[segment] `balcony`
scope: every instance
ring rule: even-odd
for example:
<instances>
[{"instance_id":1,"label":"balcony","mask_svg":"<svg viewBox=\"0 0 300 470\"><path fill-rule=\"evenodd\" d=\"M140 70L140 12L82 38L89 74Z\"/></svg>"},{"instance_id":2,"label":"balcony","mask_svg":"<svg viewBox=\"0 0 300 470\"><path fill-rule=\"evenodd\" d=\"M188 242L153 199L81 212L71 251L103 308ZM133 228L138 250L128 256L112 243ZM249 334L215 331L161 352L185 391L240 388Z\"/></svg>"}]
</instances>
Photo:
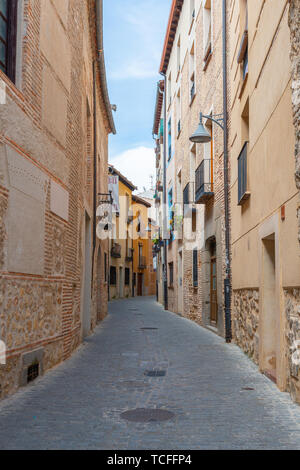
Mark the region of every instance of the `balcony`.
<instances>
[{"instance_id":1,"label":"balcony","mask_svg":"<svg viewBox=\"0 0 300 470\"><path fill-rule=\"evenodd\" d=\"M138 269L142 269L140 270L146 269L147 266L146 261L146 257L144 256L139 256L139 258Z\"/></svg>"},{"instance_id":2,"label":"balcony","mask_svg":"<svg viewBox=\"0 0 300 470\"><path fill-rule=\"evenodd\" d=\"M121 245L117 243L114 243L111 249L111 256L114 258L121 258Z\"/></svg>"},{"instance_id":3,"label":"balcony","mask_svg":"<svg viewBox=\"0 0 300 470\"><path fill-rule=\"evenodd\" d=\"M135 251L131 248L130 248L127 250L126 261L130 261L129 262L133 260L133 251Z\"/></svg>"},{"instance_id":4,"label":"balcony","mask_svg":"<svg viewBox=\"0 0 300 470\"><path fill-rule=\"evenodd\" d=\"M214 194L213 189L213 175L212 159L204 159L199 166L196 171L195 176L195 204L205 204L212 198Z\"/></svg>"}]
</instances>

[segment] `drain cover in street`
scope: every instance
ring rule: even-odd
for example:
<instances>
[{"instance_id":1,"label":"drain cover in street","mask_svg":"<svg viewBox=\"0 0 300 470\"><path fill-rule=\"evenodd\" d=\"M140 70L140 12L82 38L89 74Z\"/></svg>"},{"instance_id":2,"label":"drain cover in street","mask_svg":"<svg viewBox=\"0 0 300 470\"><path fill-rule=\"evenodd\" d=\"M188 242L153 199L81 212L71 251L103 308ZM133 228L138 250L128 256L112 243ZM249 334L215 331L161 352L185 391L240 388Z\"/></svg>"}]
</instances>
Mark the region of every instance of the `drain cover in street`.
<instances>
[{"instance_id":1,"label":"drain cover in street","mask_svg":"<svg viewBox=\"0 0 300 470\"><path fill-rule=\"evenodd\" d=\"M149 370L147 371L146 371L144 375L148 376L149 377L162 377L166 375L166 371L164 370Z\"/></svg>"},{"instance_id":2,"label":"drain cover in street","mask_svg":"<svg viewBox=\"0 0 300 470\"><path fill-rule=\"evenodd\" d=\"M138 311L138 309L136 308L129 308L130 311Z\"/></svg>"},{"instance_id":3,"label":"drain cover in street","mask_svg":"<svg viewBox=\"0 0 300 470\"><path fill-rule=\"evenodd\" d=\"M247 391L254 391L255 389L251 387L243 387L242 390Z\"/></svg>"},{"instance_id":4,"label":"drain cover in street","mask_svg":"<svg viewBox=\"0 0 300 470\"><path fill-rule=\"evenodd\" d=\"M130 410L122 413L121 416L124 419L133 422L140 422L144 423L157 422L166 421L172 419L175 414L167 410L161 409L155 409L137 408L139 409Z\"/></svg>"},{"instance_id":5,"label":"drain cover in street","mask_svg":"<svg viewBox=\"0 0 300 470\"><path fill-rule=\"evenodd\" d=\"M143 327L139 329L143 330L158 330L158 328L154 327Z\"/></svg>"}]
</instances>

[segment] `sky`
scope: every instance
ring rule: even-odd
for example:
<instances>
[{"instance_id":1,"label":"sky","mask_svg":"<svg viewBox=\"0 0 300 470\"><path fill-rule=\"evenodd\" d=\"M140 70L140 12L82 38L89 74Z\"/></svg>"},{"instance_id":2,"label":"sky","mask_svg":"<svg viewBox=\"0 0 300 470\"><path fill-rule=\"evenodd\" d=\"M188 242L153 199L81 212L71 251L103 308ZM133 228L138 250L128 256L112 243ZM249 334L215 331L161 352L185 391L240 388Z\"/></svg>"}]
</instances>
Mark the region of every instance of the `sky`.
<instances>
[{"instance_id":1,"label":"sky","mask_svg":"<svg viewBox=\"0 0 300 470\"><path fill-rule=\"evenodd\" d=\"M109 93L111 103L117 105L117 113L113 112L117 132L116 136L110 135L109 140L109 161L143 192L143 187L150 188L151 183L150 175L155 176L155 165L154 142L152 136L152 132L156 94L156 84L163 77L158 73L171 4L171 0L104 0L104 50Z\"/></svg>"}]
</instances>

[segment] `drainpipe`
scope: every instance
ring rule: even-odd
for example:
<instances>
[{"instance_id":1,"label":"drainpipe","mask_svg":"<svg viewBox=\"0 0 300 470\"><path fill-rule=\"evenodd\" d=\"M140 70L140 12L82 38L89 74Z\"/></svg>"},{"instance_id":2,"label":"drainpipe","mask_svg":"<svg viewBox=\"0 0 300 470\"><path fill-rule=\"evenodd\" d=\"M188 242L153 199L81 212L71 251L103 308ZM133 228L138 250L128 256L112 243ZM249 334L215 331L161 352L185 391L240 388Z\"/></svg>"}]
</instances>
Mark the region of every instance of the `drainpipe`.
<instances>
[{"instance_id":1,"label":"drainpipe","mask_svg":"<svg viewBox=\"0 0 300 470\"><path fill-rule=\"evenodd\" d=\"M229 207L229 184L228 161L228 114L227 107L228 103L227 86L228 81L227 78L227 4L226 0L223 0L223 57L223 99L224 121L224 187L225 209L225 235L226 257L226 277L224 281L225 307L225 338L227 343L230 343L232 339L231 320L231 273L230 250L230 230Z\"/></svg>"},{"instance_id":2,"label":"drainpipe","mask_svg":"<svg viewBox=\"0 0 300 470\"><path fill-rule=\"evenodd\" d=\"M163 163L163 226L164 248L164 270L163 274L164 286L164 306L165 310L168 310L168 282L167 245L166 233L167 231L167 215L166 211L167 203L167 191L166 168L167 142L166 141L167 133L166 135L167 122L166 124L167 118L167 111L166 88L167 84L166 79L166 74L159 72L164 78L164 133L163 140L164 138Z\"/></svg>"},{"instance_id":3,"label":"drainpipe","mask_svg":"<svg viewBox=\"0 0 300 470\"><path fill-rule=\"evenodd\" d=\"M93 246L92 269L92 281L94 277L94 263L96 247L96 221L97 199L97 126L96 95L96 61L93 61L93 106L94 110L93 115L93 130L94 138L93 173Z\"/></svg>"}]
</instances>

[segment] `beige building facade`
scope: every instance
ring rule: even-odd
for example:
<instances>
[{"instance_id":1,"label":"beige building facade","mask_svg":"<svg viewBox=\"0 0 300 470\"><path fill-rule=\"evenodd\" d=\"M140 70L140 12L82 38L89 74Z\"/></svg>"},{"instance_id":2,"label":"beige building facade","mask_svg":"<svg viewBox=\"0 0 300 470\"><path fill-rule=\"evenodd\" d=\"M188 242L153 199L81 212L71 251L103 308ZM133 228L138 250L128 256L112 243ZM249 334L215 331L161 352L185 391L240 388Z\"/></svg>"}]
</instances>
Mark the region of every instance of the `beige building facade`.
<instances>
[{"instance_id":1,"label":"beige building facade","mask_svg":"<svg viewBox=\"0 0 300 470\"><path fill-rule=\"evenodd\" d=\"M56 0L4 1L0 3L2 19L1 40L7 49L0 56L0 268L0 339L6 345L6 365L0 365L0 398L5 397L68 357L107 313L107 268L108 242L96 240L96 218L97 193L107 193L107 160L108 134L115 131L107 90L103 54L97 51L103 50L102 1Z\"/></svg>"},{"instance_id":2,"label":"beige building facade","mask_svg":"<svg viewBox=\"0 0 300 470\"><path fill-rule=\"evenodd\" d=\"M238 24L237 28L230 27L230 82L232 86L230 112L231 206L232 262L233 296L232 315L234 340L259 366L260 370L273 379L281 390L289 390L295 400L300 400L299 368L292 357L299 339L300 265L297 212L299 201L299 192L295 183L295 162L294 158L295 138L292 109L292 80L290 56L290 32L288 24L289 2L278 0L274 2L232 2L230 14L231 24Z\"/></svg>"},{"instance_id":3,"label":"beige building facade","mask_svg":"<svg viewBox=\"0 0 300 470\"><path fill-rule=\"evenodd\" d=\"M153 132L156 139L157 193L157 212L161 235L166 225L177 230L173 241L167 241L167 264L172 266L173 286L168 286L168 308L195 321L222 336L226 336L224 279L230 271L231 308L230 315L233 341L237 343L281 390L290 392L295 401L300 401L299 393L300 293L299 206L299 2L282 0L264 1L229 0L177 1L172 3L160 70L166 77L158 85ZM230 251L226 256L225 180L224 137L222 129L210 117L224 117L224 94L223 77L227 74L228 117L229 195ZM198 126L200 111L208 117L203 118L204 127L212 141L205 144L192 144L189 139ZM164 250L160 247L158 251L158 300L164 304ZM222 7L226 3L226 35L222 19ZM164 194L167 202L168 223L164 224ZM225 42L227 67L225 75L223 51ZM164 168L164 151L166 156L166 168Z\"/></svg>"}]
</instances>

